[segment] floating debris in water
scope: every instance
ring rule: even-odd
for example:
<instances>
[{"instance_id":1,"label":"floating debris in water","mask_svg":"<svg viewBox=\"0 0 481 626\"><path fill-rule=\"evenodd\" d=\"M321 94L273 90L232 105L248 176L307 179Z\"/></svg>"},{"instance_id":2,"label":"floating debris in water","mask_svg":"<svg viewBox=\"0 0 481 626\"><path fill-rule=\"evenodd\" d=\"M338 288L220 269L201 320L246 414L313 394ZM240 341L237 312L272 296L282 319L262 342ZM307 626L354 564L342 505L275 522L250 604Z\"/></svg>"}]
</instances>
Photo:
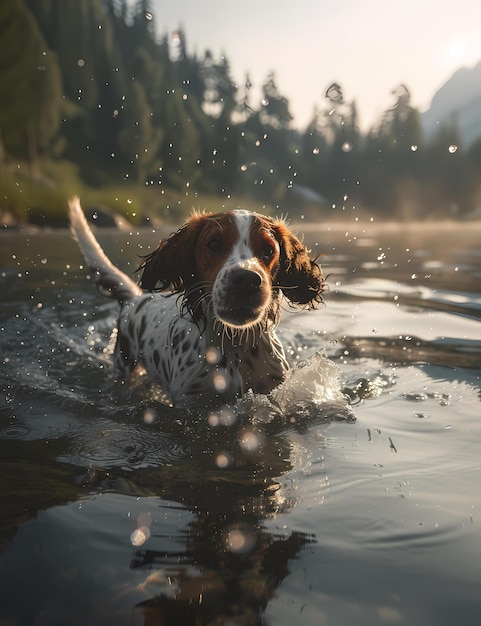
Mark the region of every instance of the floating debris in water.
<instances>
[{"instance_id":1,"label":"floating debris in water","mask_svg":"<svg viewBox=\"0 0 481 626\"><path fill-rule=\"evenodd\" d=\"M389 437L390 449L397 453L398 451L391 437Z\"/></svg>"},{"instance_id":2,"label":"floating debris in water","mask_svg":"<svg viewBox=\"0 0 481 626\"><path fill-rule=\"evenodd\" d=\"M410 393L406 393L402 394L402 397L406 400L412 402L423 402L427 400L428 398L427 394L420 392L408 392Z\"/></svg>"}]
</instances>

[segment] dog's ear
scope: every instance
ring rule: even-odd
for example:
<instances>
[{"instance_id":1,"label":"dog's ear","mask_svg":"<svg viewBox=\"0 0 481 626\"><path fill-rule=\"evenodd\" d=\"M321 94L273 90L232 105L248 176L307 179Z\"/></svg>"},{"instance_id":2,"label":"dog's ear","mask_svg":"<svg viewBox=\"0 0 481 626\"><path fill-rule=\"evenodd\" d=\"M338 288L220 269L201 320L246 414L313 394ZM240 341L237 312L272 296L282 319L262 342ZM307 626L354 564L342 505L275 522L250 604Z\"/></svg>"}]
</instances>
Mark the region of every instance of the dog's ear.
<instances>
[{"instance_id":1,"label":"dog's ear","mask_svg":"<svg viewBox=\"0 0 481 626\"><path fill-rule=\"evenodd\" d=\"M166 239L162 240L156 250L143 258L138 268L142 273L140 284L142 288L151 291L163 291L169 288L175 293L183 292L196 282L196 273L194 256L196 241L203 227L207 214L195 214L176 232Z\"/></svg>"},{"instance_id":2,"label":"dog's ear","mask_svg":"<svg viewBox=\"0 0 481 626\"><path fill-rule=\"evenodd\" d=\"M295 305L315 308L322 300L322 295L324 288L324 281L321 268L315 260L310 258L308 249L297 237L293 235L283 221L275 221L274 230L280 245L280 260L279 269L275 279L275 285L279 287L290 302Z\"/></svg>"}]
</instances>

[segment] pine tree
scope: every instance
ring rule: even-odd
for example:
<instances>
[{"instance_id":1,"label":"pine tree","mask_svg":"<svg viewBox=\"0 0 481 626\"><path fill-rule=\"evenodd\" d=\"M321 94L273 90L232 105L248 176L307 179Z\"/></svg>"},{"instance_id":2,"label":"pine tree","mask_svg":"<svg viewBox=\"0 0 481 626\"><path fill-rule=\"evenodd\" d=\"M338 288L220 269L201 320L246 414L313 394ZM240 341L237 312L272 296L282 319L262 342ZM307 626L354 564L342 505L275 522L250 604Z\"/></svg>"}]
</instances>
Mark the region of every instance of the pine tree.
<instances>
[{"instance_id":1,"label":"pine tree","mask_svg":"<svg viewBox=\"0 0 481 626\"><path fill-rule=\"evenodd\" d=\"M274 74L270 72L263 86L263 98L262 103L263 107L261 115L264 123L280 129L287 129L293 118L289 111L289 107L287 99L281 95L277 87Z\"/></svg>"},{"instance_id":2,"label":"pine tree","mask_svg":"<svg viewBox=\"0 0 481 626\"><path fill-rule=\"evenodd\" d=\"M203 135L205 154L204 158L206 175L209 182L209 191L231 193L234 189L238 175L239 145L239 136L233 126L232 116L236 105L235 95L238 89L231 78L229 62L224 55L218 63L208 50L199 66L199 76L201 81L202 95L201 107L208 119Z\"/></svg>"},{"instance_id":3,"label":"pine tree","mask_svg":"<svg viewBox=\"0 0 481 626\"><path fill-rule=\"evenodd\" d=\"M329 151L329 147L322 123L322 114L318 107L315 106L311 120L301 138L301 149L302 165L300 172L299 184L314 190L323 195L329 195L330 191L328 182L326 178L326 165Z\"/></svg>"},{"instance_id":4,"label":"pine tree","mask_svg":"<svg viewBox=\"0 0 481 626\"><path fill-rule=\"evenodd\" d=\"M58 128L60 118L59 114L61 101L61 78L56 56L48 47L33 17L22 0L4 0L0 5L0 39L2 43L2 53L0 57L0 83L3 87L0 91L0 135L7 151L20 156L27 156L30 163L33 177L38 177L38 152L45 150Z\"/></svg>"},{"instance_id":5,"label":"pine tree","mask_svg":"<svg viewBox=\"0 0 481 626\"><path fill-rule=\"evenodd\" d=\"M124 156L128 158L134 172L136 181L141 185L145 183L147 175L159 167L159 160L157 155L162 136L162 132L159 128L155 128L152 121L152 115L143 84L139 81L133 81L130 91L125 103L125 110L122 128L119 134L118 142Z\"/></svg>"}]
</instances>

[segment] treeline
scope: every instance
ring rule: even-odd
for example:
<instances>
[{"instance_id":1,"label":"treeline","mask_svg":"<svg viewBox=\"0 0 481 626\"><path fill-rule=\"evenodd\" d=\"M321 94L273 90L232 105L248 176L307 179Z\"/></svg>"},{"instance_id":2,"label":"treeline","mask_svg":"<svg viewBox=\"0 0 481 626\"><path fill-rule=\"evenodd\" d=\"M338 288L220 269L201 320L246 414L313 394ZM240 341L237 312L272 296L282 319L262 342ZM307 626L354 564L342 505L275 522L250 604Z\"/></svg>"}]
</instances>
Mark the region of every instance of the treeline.
<instances>
[{"instance_id":1,"label":"treeline","mask_svg":"<svg viewBox=\"0 0 481 626\"><path fill-rule=\"evenodd\" d=\"M78 164L83 180L94 187L126 181L140 185L160 185L170 189L227 196L234 194L245 196L291 211L334 207L338 210L366 209L375 214L391 217L397 212L410 217L465 213L478 206L481 183L481 139L463 150L455 124L441 128L429 142L423 138L419 113L412 105L408 89L402 85L395 92L393 105L367 134L360 133L355 103L344 101L340 85L332 84L314 110L312 121L304 132L293 131L288 99L279 92L274 74L267 76L256 101L248 76L243 85L235 85L226 56L216 57L210 50L191 56L182 28L160 37L149 0L128 3L124 0L3 0L0 4L0 176L19 158L29 162L32 179L42 179L42 160L66 160Z\"/></svg>"}]
</instances>

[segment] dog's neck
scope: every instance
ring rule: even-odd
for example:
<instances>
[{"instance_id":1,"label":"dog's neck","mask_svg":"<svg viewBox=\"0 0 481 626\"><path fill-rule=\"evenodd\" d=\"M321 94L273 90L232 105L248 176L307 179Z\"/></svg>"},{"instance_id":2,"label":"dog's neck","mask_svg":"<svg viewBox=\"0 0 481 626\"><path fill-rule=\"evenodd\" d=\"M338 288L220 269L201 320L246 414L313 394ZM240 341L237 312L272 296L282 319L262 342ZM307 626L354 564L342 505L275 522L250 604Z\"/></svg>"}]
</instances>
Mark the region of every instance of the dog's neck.
<instances>
[{"instance_id":1,"label":"dog's neck","mask_svg":"<svg viewBox=\"0 0 481 626\"><path fill-rule=\"evenodd\" d=\"M217 320L205 329L206 351L206 358L211 355L218 356L219 362L237 362L244 384L244 391L250 388L255 389L257 393L268 393L285 379L289 366L285 356L284 349L275 332L275 326L272 320L267 317L262 322L244 329L234 329L226 327L223 323ZM209 353L210 348L213 352Z\"/></svg>"}]
</instances>

